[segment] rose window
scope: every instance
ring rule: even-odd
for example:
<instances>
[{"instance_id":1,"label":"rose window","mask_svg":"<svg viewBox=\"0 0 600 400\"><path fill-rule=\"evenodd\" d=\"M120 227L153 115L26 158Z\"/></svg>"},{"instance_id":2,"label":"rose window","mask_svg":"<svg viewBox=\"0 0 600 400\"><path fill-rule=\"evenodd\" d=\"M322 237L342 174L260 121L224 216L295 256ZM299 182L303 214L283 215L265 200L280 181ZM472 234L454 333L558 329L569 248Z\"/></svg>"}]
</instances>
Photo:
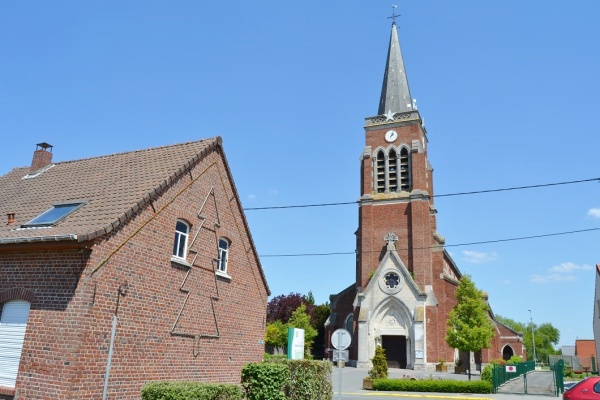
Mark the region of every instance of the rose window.
<instances>
[{"instance_id":1,"label":"rose window","mask_svg":"<svg viewBox=\"0 0 600 400\"><path fill-rule=\"evenodd\" d=\"M400 283L400 278L398 274L394 272L390 272L386 274L385 273L384 280L386 288L391 289L397 288Z\"/></svg>"}]
</instances>

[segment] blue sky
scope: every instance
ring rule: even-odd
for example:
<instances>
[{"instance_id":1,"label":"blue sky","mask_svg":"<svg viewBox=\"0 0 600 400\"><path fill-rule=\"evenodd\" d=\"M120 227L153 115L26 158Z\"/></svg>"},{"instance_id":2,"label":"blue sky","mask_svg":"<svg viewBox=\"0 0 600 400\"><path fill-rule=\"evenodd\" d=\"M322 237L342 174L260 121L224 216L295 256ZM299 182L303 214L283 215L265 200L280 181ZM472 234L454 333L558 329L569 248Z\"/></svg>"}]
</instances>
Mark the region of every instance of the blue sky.
<instances>
[{"instance_id":1,"label":"blue sky","mask_svg":"<svg viewBox=\"0 0 600 400\"><path fill-rule=\"evenodd\" d=\"M0 101L1 173L30 163L35 144L44 141L54 144L54 161L63 161L221 136L243 205L247 208L357 201L359 194L359 158L364 145L364 118L376 115L390 30L391 2L367 0L285 2L107 1L98 2L58 1L3 2L0 8ZM411 91L427 126L436 195L598 178L598 116L600 104L599 2L461 0L456 2L418 1L399 3L399 33ZM479 288L488 292L494 313L527 323L531 314L535 323L550 322L561 331L560 345L573 345L575 338L592 339L593 298L596 263L600 263L598 230L543 238L472 245L463 244L598 228L600 224L600 184L593 182L533 189L437 198L438 228L461 271L471 275ZM247 218L273 295L312 291L319 304L354 281L354 255L271 257L267 255L354 252L358 217L356 204L330 207L247 211Z\"/></svg>"}]
</instances>

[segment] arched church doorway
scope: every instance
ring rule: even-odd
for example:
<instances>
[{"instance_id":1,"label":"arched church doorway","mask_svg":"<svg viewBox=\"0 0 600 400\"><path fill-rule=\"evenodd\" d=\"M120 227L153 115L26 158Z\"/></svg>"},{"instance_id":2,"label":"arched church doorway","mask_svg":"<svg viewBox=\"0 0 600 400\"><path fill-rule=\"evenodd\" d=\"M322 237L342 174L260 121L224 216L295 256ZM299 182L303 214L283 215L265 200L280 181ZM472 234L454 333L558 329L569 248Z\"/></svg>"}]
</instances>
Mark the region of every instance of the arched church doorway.
<instances>
[{"instance_id":1,"label":"arched church doorway","mask_svg":"<svg viewBox=\"0 0 600 400\"><path fill-rule=\"evenodd\" d=\"M508 345L505 345L502 351L503 356L503 360L508 361L514 354L512 347Z\"/></svg>"},{"instance_id":2,"label":"arched church doorway","mask_svg":"<svg viewBox=\"0 0 600 400\"><path fill-rule=\"evenodd\" d=\"M386 335L382 335L382 346L385 351L386 356L389 368L400 368L405 369L407 365L407 355L406 336Z\"/></svg>"}]
</instances>

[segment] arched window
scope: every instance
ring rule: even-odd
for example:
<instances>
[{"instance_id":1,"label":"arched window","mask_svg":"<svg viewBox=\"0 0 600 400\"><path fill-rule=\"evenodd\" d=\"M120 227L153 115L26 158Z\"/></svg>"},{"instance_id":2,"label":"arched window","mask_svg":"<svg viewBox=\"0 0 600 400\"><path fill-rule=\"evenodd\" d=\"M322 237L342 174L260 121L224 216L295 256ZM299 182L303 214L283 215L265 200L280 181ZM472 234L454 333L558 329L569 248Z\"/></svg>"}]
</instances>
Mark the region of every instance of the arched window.
<instances>
[{"instance_id":1,"label":"arched window","mask_svg":"<svg viewBox=\"0 0 600 400\"><path fill-rule=\"evenodd\" d=\"M229 250L229 246L230 244L228 240L224 238L220 238L219 241L219 252L218 267L218 271L225 273L227 272L228 254Z\"/></svg>"},{"instance_id":2,"label":"arched window","mask_svg":"<svg viewBox=\"0 0 600 400\"><path fill-rule=\"evenodd\" d=\"M353 335L353 328L354 318L353 314L349 314L346 318L344 324L344 329L346 329L350 334L352 338Z\"/></svg>"},{"instance_id":3,"label":"arched window","mask_svg":"<svg viewBox=\"0 0 600 400\"><path fill-rule=\"evenodd\" d=\"M400 151L393 148L386 153L384 150L378 150L374 158L375 178L374 190L378 193L400 192L400 190L409 191L411 187L411 170L409 150L403 146Z\"/></svg>"},{"instance_id":4,"label":"arched window","mask_svg":"<svg viewBox=\"0 0 600 400\"><path fill-rule=\"evenodd\" d=\"M14 388L17 376L25 335L30 307L30 302L23 300L11 300L1 305L0 316L0 386Z\"/></svg>"},{"instance_id":5,"label":"arched window","mask_svg":"<svg viewBox=\"0 0 600 400\"><path fill-rule=\"evenodd\" d=\"M408 148L403 147L400 152L399 164L400 170L400 189L407 191L410 189L410 166Z\"/></svg>"},{"instance_id":6,"label":"arched window","mask_svg":"<svg viewBox=\"0 0 600 400\"><path fill-rule=\"evenodd\" d=\"M396 151L393 148L388 155L388 187L390 192L396 192L398 188L398 160Z\"/></svg>"},{"instance_id":7,"label":"arched window","mask_svg":"<svg viewBox=\"0 0 600 400\"><path fill-rule=\"evenodd\" d=\"M377 153L376 162L376 189L377 193L384 193L386 185L386 175L385 158L385 153L381 150Z\"/></svg>"},{"instance_id":8,"label":"arched window","mask_svg":"<svg viewBox=\"0 0 600 400\"><path fill-rule=\"evenodd\" d=\"M182 259L186 259L187 253L187 248L189 232L189 225L185 222L179 219L176 224L176 229L174 243L173 252L173 256Z\"/></svg>"}]
</instances>

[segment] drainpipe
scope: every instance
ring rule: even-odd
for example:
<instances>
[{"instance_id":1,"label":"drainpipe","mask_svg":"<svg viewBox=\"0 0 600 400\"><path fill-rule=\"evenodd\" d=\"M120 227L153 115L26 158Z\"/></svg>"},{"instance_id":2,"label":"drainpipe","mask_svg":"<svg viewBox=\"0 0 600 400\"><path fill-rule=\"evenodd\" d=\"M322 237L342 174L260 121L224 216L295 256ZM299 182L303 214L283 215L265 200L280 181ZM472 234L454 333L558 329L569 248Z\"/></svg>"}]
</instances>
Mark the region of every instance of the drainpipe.
<instances>
[{"instance_id":1,"label":"drainpipe","mask_svg":"<svg viewBox=\"0 0 600 400\"><path fill-rule=\"evenodd\" d=\"M113 318L109 351L105 374L104 384L103 391L102 400L107 400L108 383L111 365L114 346L114 340L115 338L118 319L118 311L120 299L121 296L125 296L128 288L127 281L119 286L117 296L117 301L115 311Z\"/></svg>"}]
</instances>

